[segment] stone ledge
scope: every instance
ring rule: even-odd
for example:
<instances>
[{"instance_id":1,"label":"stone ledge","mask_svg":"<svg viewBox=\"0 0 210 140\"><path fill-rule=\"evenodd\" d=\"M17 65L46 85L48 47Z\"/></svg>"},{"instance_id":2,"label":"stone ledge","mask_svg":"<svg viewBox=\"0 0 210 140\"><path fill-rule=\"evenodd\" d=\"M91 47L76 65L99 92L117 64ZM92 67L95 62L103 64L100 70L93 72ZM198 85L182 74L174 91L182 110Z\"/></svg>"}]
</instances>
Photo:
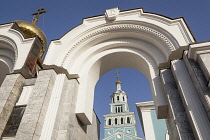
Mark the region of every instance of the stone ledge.
<instances>
[{"instance_id":1,"label":"stone ledge","mask_svg":"<svg viewBox=\"0 0 210 140\"><path fill-rule=\"evenodd\" d=\"M206 42L204 42L192 44L189 47L188 58L191 59L192 59L197 62L198 62L205 76L207 81L208 81L208 87L210 87L210 62L209 64L210 58L210 41Z\"/></svg>"},{"instance_id":2,"label":"stone ledge","mask_svg":"<svg viewBox=\"0 0 210 140\"><path fill-rule=\"evenodd\" d=\"M64 73L67 77L69 79L75 79L79 78L79 75L77 74L69 74L69 73L65 68L57 66L58 65L47 65L43 64L43 70L54 69L54 70L57 74L61 74Z\"/></svg>"}]
</instances>

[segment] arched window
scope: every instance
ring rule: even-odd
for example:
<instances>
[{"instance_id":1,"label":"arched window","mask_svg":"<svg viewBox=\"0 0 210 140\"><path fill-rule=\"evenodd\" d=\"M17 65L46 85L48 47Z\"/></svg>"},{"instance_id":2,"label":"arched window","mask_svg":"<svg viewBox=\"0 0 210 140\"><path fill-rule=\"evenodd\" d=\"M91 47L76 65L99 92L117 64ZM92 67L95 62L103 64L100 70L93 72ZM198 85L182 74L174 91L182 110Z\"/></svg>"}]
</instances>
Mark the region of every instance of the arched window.
<instances>
[{"instance_id":1,"label":"arched window","mask_svg":"<svg viewBox=\"0 0 210 140\"><path fill-rule=\"evenodd\" d=\"M109 125L111 125L111 119L109 119L108 122Z\"/></svg>"},{"instance_id":2,"label":"arched window","mask_svg":"<svg viewBox=\"0 0 210 140\"><path fill-rule=\"evenodd\" d=\"M119 96L117 96L117 100L119 101Z\"/></svg>"},{"instance_id":3,"label":"arched window","mask_svg":"<svg viewBox=\"0 0 210 140\"><path fill-rule=\"evenodd\" d=\"M116 105L115 110L117 114L118 112L118 107Z\"/></svg>"},{"instance_id":4,"label":"arched window","mask_svg":"<svg viewBox=\"0 0 210 140\"><path fill-rule=\"evenodd\" d=\"M120 107L121 111L122 113L123 111L122 106Z\"/></svg>"},{"instance_id":5,"label":"arched window","mask_svg":"<svg viewBox=\"0 0 210 140\"><path fill-rule=\"evenodd\" d=\"M125 101L124 95L123 97L123 101Z\"/></svg>"},{"instance_id":6,"label":"arched window","mask_svg":"<svg viewBox=\"0 0 210 140\"><path fill-rule=\"evenodd\" d=\"M127 123L130 123L130 117L127 117Z\"/></svg>"},{"instance_id":7,"label":"arched window","mask_svg":"<svg viewBox=\"0 0 210 140\"><path fill-rule=\"evenodd\" d=\"M115 125L116 123L116 126L118 121L116 117L115 119Z\"/></svg>"},{"instance_id":8,"label":"arched window","mask_svg":"<svg viewBox=\"0 0 210 140\"><path fill-rule=\"evenodd\" d=\"M121 124L123 124L123 118L121 118Z\"/></svg>"},{"instance_id":9,"label":"arched window","mask_svg":"<svg viewBox=\"0 0 210 140\"><path fill-rule=\"evenodd\" d=\"M120 107L118 105L117 109L118 107L118 112L120 112Z\"/></svg>"}]
</instances>

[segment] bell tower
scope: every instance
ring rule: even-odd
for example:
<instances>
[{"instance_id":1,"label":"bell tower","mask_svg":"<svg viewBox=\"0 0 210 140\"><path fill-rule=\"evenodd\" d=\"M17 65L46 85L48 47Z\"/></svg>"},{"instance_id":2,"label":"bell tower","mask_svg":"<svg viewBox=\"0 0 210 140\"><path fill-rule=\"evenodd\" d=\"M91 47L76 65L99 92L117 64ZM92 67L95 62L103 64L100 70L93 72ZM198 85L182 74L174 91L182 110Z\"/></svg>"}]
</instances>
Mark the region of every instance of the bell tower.
<instances>
[{"instance_id":1,"label":"bell tower","mask_svg":"<svg viewBox=\"0 0 210 140\"><path fill-rule=\"evenodd\" d=\"M127 100L128 98L127 94L122 90L121 85L122 84L119 78L119 73L117 70L116 75L117 75L116 86L116 91L110 96L112 103L110 103L110 114L104 115L105 120L104 131L104 139L102 140L116 140L114 139L121 140L128 139L133 140L137 140L142 139L137 137L136 122L134 112L130 112Z\"/></svg>"}]
</instances>

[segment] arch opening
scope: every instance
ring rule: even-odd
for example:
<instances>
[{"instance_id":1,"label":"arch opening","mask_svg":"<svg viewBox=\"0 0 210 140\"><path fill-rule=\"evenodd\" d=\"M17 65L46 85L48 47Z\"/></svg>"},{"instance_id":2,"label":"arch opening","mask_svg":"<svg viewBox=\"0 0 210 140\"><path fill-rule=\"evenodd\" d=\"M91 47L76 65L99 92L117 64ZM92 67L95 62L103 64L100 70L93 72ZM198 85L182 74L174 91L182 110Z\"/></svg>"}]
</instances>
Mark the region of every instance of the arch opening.
<instances>
[{"instance_id":1,"label":"arch opening","mask_svg":"<svg viewBox=\"0 0 210 140\"><path fill-rule=\"evenodd\" d=\"M71 74L78 74L80 78L78 80L80 84L79 86L78 97L76 108L76 114L83 124L91 124L94 90L95 85L99 78L105 73L115 68L126 67L135 69L143 73L149 80L157 113L159 118L163 118L167 115L162 112L167 111L167 103L166 99L159 75L159 69L168 66L172 53L183 46L187 44L187 41L193 41L184 39L183 36L177 36L181 35L180 28L170 22L166 25L156 19L152 20L156 22L142 21L138 19L135 20L118 21L111 23L103 23L95 21L87 24L83 27L83 24L68 33L58 41L54 41L51 45L55 46L51 50L55 55L55 59L51 59L52 53L47 55L44 63L47 65L57 65L67 70ZM70 37L71 34L75 34L73 38ZM180 21L176 23L182 22ZM116 103L117 98L115 100Z\"/></svg>"},{"instance_id":2,"label":"arch opening","mask_svg":"<svg viewBox=\"0 0 210 140\"><path fill-rule=\"evenodd\" d=\"M123 48L114 48L107 50L101 52L94 55L87 60L83 66L83 69L79 70L79 74L81 78L78 79L80 83L80 87L78 93L79 98L77 102L76 111L77 116L79 117L84 124L91 124L91 123L88 118L88 115L90 118L92 114L91 109L93 108L93 104L94 90L96 83L101 76L105 73L113 69L122 67L126 67L135 69L143 73L147 78L149 80L153 95L153 98L158 106L161 102L162 103L166 104L166 100L165 102L162 102L166 99L160 94L164 94L163 89L159 75L159 69L155 60L147 53L141 50L133 50L133 48L125 47L121 47ZM79 106L77 105L80 104Z\"/></svg>"},{"instance_id":3,"label":"arch opening","mask_svg":"<svg viewBox=\"0 0 210 140\"><path fill-rule=\"evenodd\" d=\"M117 88L115 83L116 81L115 71L120 71L120 80L122 83L121 89L127 94L128 98L128 106L126 105L125 109L130 111L128 112L135 112L136 117L136 125L139 137L144 137L143 134L142 128L140 124L139 117L137 117L138 112L137 112L136 108L135 103L140 102L150 101L153 100L150 85L148 80L145 75L144 75L140 72L137 70L129 68L118 68L110 71L101 76L95 87L94 100L94 110L96 113L101 123L100 126L100 130L102 130L100 134L103 139L105 133L103 131L105 126L110 127L107 125L102 123L105 118L102 116L108 114L113 114L110 112L115 112L115 108L110 108L110 103L112 103L112 98L111 100L110 96L116 89ZM126 126L127 118L125 117L120 117L118 121L119 125L123 125L124 123Z\"/></svg>"},{"instance_id":4,"label":"arch opening","mask_svg":"<svg viewBox=\"0 0 210 140\"><path fill-rule=\"evenodd\" d=\"M8 74L12 72L15 64L16 59L16 55L17 55L14 49L15 47L16 49L16 47L12 40L6 37L0 36L0 51L1 49L0 54L0 71L1 69L0 78L0 87L1 85L4 80L6 76L6 74Z\"/></svg>"}]
</instances>

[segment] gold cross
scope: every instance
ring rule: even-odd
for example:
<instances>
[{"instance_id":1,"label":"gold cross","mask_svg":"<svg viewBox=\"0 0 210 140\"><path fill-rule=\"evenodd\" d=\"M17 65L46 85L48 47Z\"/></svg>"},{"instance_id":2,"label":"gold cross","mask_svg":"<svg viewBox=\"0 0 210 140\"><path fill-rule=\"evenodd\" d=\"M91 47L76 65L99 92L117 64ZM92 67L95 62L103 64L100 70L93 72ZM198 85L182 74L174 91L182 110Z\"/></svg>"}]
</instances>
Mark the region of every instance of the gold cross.
<instances>
[{"instance_id":1,"label":"gold cross","mask_svg":"<svg viewBox=\"0 0 210 140\"><path fill-rule=\"evenodd\" d=\"M44 8L40 8L40 10L39 8L37 13L33 13L32 15L36 15L32 22L34 24L36 24L38 21L39 17L42 13L46 13L47 12Z\"/></svg>"},{"instance_id":2,"label":"gold cross","mask_svg":"<svg viewBox=\"0 0 210 140\"><path fill-rule=\"evenodd\" d=\"M115 72L117 73L115 73L117 77L117 80L119 80L119 73L121 72L117 71Z\"/></svg>"}]
</instances>

